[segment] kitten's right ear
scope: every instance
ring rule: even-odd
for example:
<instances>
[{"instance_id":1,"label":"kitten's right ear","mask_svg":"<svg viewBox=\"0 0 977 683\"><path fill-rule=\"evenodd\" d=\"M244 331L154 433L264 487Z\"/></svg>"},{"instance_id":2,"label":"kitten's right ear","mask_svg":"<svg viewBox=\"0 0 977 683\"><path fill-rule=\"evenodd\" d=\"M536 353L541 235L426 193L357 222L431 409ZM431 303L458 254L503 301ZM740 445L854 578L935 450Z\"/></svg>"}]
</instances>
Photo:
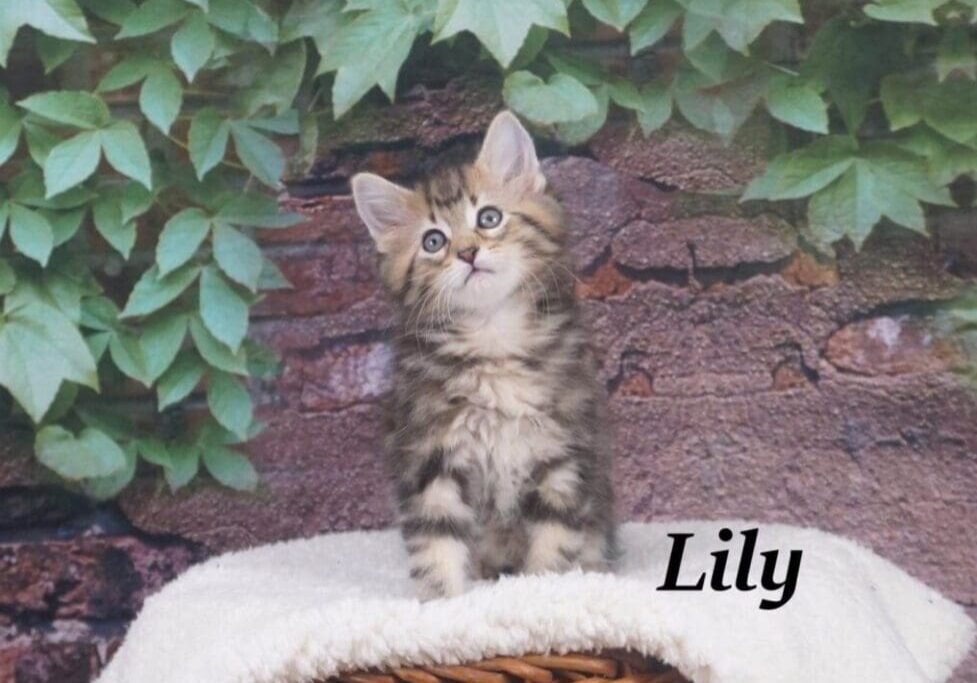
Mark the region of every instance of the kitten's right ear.
<instances>
[{"instance_id":1,"label":"kitten's right ear","mask_svg":"<svg viewBox=\"0 0 977 683\"><path fill-rule=\"evenodd\" d=\"M398 229L410 223L414 218L410 203L412 192L375 174L367 173L358 173L350 180L355 204L359 215L366 225L378 248L382 253Z\"/></svg>"}]
</instances>

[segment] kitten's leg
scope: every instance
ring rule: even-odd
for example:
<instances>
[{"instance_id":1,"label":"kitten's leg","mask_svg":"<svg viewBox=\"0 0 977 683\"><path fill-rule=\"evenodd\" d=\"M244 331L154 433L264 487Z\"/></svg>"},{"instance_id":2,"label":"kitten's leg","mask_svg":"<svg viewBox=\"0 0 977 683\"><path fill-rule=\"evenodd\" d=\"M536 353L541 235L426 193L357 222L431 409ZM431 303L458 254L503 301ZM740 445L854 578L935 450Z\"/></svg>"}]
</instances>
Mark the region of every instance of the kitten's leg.
<instances>
[{"instance_id":1,"label":"kitten's leg","mask_svg":"<svg viewBox=\"0 0 977 683\"><path fill-rule=\"evenodd\" d=\"M435 456L422 468L415 485L401 495L402 531L408 549L410 574L418 581L424 598L458 595L464 591L471 573L471 538L474 522L474 512L464 498L464 478L443 469L443 456Z\"/></svg>"},{"instance_id":2,"label":"kitten's leg","mask_svg":"<svg viewBox=\"0 0 977 683\"><path fill-rule=\"evenodd\" d=\"M524 497L522 507L528 529L528 550L524 568L528 573L560 572L579 567L586 569L606 569L609 550L606 537L594 528L595 522L592 518L593 503L584 493L579 470L580 462L571 458L559 458L539 466L534 474L535 488Z\"/></svg>"}]
</instances>

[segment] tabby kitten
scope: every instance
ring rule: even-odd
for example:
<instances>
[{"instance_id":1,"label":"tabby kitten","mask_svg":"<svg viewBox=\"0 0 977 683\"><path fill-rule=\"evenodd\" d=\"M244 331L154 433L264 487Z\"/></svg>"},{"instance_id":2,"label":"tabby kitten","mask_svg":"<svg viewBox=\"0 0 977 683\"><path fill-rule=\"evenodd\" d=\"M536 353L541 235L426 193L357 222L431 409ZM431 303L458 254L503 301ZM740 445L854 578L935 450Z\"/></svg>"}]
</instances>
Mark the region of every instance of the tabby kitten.
<instances>
[{"instance_id":1,"label":"tabby kitten","mask_svg":"<svg viewBox=\"0 0 977 683\"><path fill-rule=\"evenodd\" d=\"M513 115L504 111L494 118L475 162L441 169L409 190L366 172L351 179L356 206L379 250L382 280L399 305L399 329L396 337L392 421L386 444L397 485L402 532L408 548L410 570L426 597L459 595L470 580L513 571L538 572L607 568L615 553L610 451L604 436L603 397L576 303L561 207L548 193L531 138Z\"/></svg>"}]
</instances>

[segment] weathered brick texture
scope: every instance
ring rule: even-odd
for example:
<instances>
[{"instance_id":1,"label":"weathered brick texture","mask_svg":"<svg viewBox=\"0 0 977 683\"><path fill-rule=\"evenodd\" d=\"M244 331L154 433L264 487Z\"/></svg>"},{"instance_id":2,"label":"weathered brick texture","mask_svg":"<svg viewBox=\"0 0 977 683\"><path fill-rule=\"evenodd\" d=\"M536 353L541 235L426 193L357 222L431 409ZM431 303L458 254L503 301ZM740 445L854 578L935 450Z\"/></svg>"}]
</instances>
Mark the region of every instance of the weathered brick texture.
<instances>
[{"instance_id":1,"label":"weathered brick texture","mask_svg":"<svg viewBox=\"0 0 977 683\"><path fill-rule=\"evenodd\" d=\"M841 247L837 260L820 259L800 246L790 207L739 205L733 192L762 165L766 127L758 120L732 145L722 145L676 123L646 140L626 121L614 121L585 149L566 151L547 143L546 176L565 202L573 225L582 296L609 393L617 436L616 477L621 518L654 519L727 516L817 526L856 538L972 610L977 606L977 393L953 372L963 361L959 348L932 325L933 305L959 293L977 264L973 211L950 211L936 217L937 237L931 240L893 229L880 231L859 254ZM255 388L267 429L249 448L263 479L258 494L242 495L200 481L173 497L148 469L113 508L101 510L53 495L21 447L0 454L0 510L18 521L0 528L0 680L88 680L145 595L202 554L330 530L384 526L392 520L388 486L378 453L379 402L389 385L387 335L392 313L377 285L371 244L342 185L351 172L366 168L393 175L409 174L424 154L481 132L499 102L478 84L454 83L441 90L416 89L396 105L333 130L311 175L284 201L310 218L306 224L271 235L265 243L296 288L271 295L261 307L253 331L283 354L282 376ZM971 658L953 681L977 683L977 659Z\"/></svg>"}]
</instances>

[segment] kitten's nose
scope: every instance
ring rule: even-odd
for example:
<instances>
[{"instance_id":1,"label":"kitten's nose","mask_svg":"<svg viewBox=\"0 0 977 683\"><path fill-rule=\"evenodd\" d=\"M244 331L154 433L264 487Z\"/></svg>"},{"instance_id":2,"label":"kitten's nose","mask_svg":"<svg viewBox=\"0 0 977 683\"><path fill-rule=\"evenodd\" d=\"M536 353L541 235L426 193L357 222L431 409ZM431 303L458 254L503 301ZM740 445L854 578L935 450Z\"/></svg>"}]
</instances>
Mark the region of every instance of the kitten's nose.
<instances>
[{"instance_id":1,"label":"kitten's nose","mask_svg":"<svg viewBox=\"0 0 977 683\"><path fill-rule=\"evenodd\" d=\"M457 255L460 259L473 266L478 250L478 246L474 246L458 250Z\"/></svg>"}]
</instances>

